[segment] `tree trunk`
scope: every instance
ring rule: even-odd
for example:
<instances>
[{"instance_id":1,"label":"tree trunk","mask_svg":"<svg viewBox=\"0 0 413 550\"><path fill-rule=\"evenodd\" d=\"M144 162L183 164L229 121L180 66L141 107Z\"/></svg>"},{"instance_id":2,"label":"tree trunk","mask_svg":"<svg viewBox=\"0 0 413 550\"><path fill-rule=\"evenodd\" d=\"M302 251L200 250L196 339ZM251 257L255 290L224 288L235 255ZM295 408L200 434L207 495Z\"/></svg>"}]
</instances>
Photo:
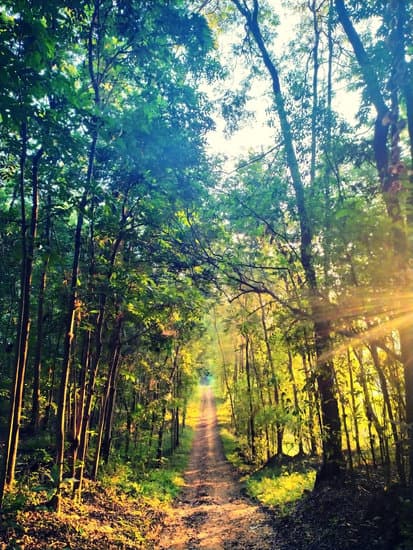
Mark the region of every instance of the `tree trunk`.
<instances>
[{"instance_id":1,"label":"tree trunk","mask_svg":"<svg viewBox=\"0 0 413 550\"><path fill-rule=\"evenodd\" d=\"M293 368L293 360L292 355L290 349L288 349L288 359L287 366L292 386L293 392L294 407L296 418L300 418L296 434L296 438L298 445L298 452L299 456L304 456L303 440L302 435L301 418L300 409L298 397L298 391Z\"/></svg>"},{"instance_id":2,"label":"tree trunk","mask_svg":"<svg viewBox=\"0 0 413 550\"><path fill-rule=\"evenodd\" d=\"M395 447L395 458L396 466L400 482L405 485L406 479L403 463L401 444L393 412L385 374L381 366L376 343L372 342L369 347L370 351L376 371L379 377L380 385L383 396L384 403L387 411Z\"/></svg>"},{"instance_id":3,"label":"tree trunk","mask_svg":"<svg viewBox=\"0 0 413 550\"><path fill-rule=\"evenodd\" d=\"M250 342L248 336L246 336L245 341L245 367L247 383L247 387L248 407L249 411L248 418L248 429L252 461L255 461L256 457L256 441L255 430L254 409L252 391L251 377L250 368Z\"/></svg>"},{"instance_id":4,"label":"tree trunk","mask_svg":"<svg viewBox=\"0 0 413 550\"><path fill-rule=\"evenodd\" d=\"M314 418L316 414L314 410L318 404L315 401L315 393L310 370L305 353L302 353L303 370L305 374L307 391L308 407L308 419L309 441L309 449L312 456L317 456L317 443L314 431L315 429L315 422Z\"/></svg>"},{"instance_id":5,"label":"tree trunk","mask_svg":"<svg viewBox=\"0 0 413 550\"><path fill-rule=\"evenodd\" d=\"M41 374L42 352L44 344L43 340L44 330L44 307L46 284L48 268L50 257L51 221L51 195L49 192L45 228L45 253L40 277L39 288L37 314L37 325L36 342L34 354L33 375L33 381L32 404L30 426L33 433L37 433L40 426L40 401L41 391L40 387L41 379Z\"/></svg>"},{"instance_id":6,"label":"tree trunk","mask_svg":"<svg viewBox=\"0 0 413 550\"><path fill-rule=\"evenodd\" d=\"M353 375L351 358L349 349L347 351L347 360L349 376L350 388L350 394L352 407L354 430L354 436L356 448L358 459L358 465L361 465L362 453L360 443L360 438L358 416L358 408L356 402L355 390L354 385L354 379Z\"/></svg>"},{"instance_id":7,"label":"tree trunk","mask_svg":"<svg viewBox=\"0 0 413 550\"><path fill-rule=\"evenodd\" d=\"M264 340L267 354L267 358L273 380L272 381L274 400L276 407L280 407L279 386L275 366L272 353L271 345L268 333L268 329L266 323L264 306L261 295L258 295L260 306L262 327L263 327ZM284 429L282 424L277 419L276 424L277 443L276 454L281 457L283 453L283 441Z\"/></svg>"},{"instance_id":8,"label":"tree trunk","mask_svg":"<svg viewBox=\"0 0 413 550\"><path fill-rule=\"evenodd\" d=\"M81 246L81 239L84 216L83 211L86 205L88 193L85 189L80 204L74 242L74 252L72 269L70 293L68 301L66 323L66 327L60 383L58 397L57 420L56 445L56 459L55 463L57 468L56 485L57 483L56 492L51 501L51 505L58 514L60 512L61 498L61 487L63 479L65 445L66 433L67 390L72 360L72 346L74 338L75 322L76 311L80 306L78 299L78 284L79 266Z\"/></svg>"},{"instance_id":9,"label":"tree trunk","mask_svg":"<svg viewBox=\"0 0 413 550\"><path fill-rule=\"evenodd\" d=\"M162 408L160 422L158 432L158 439L156 457L159 466L161 462L163 454L163 440L165 424L166 408L164 404Z\"/></svg>"},{"instance_id":10,"label":"tree trunk","mask_svg":"<svg viewBox=\"0 0 413 550\"><path fill-rule=\"evenodd\" d=\"M104 454L108 459L110 445L113 411L115 399L114 396L115 392L118 369L120 362L121 343L120 338L121 329L123 322L123 315L118 315L115 328L110 347L113 350L103 396L102 408L100 414L98 432L92 474L92 479L96 480L98 471L103 440L103 436L109 440L106 444L108 448Z\"/></svg>"},{"instance_id":11,"label":"tree trunk","mask_svg":"<svg viewBox=\"0 0 413 550\"><path fill-rule=\"evenodd\" d=\"M373 424L379 439L380 450L384 448L383 441L384 434L383 433L383 429L373 409L367 384L367 379L362 354L353 349L353 351L360 365L360 381L363 391L366 415L369 427L369 435L372 457L374 463L376 463L374 444L374 438L371 431L371 425Z\"/></svg>"},{"instance_id":12,"label":"tree trunk","mask_svg":"<svg viewBox=\"0 0 413 550\"><path fill-rule=\"evenodd\" d=\"M317 476L316 487L339 476L343 459L341 447L341 430L338 406L334 384L334 369L333 362L327 358L330 346L331 327L329 322L326 318L322 300L319 295L312 251L312 229L305 201L304 186L302 180L294 147L294 142L284 103L278 72L265 45L258 22L259 6L258 0L253 0L253 6L250 10L245 3L238 0L232 1L243 16L259 50L263 62L271 78L274 98L284 142L285 153L294 191L300 227L300 255L308 286L310 290L312 303L312 313L317 361L317 380L320 397L323 431L323 464Z\"/></svg>"},{"instance_id":13,"label":"tree trunk","mask_svg":"<svg viewBox=\"0 0 413 550\"><path fill-rule=\"evenodd\" d=\"M32 205L30 225L26 227L25 190L25 173L28 140L26 123L23 123L21 129L21 148L19 181L21 216L21 234L22 260L19 315L14 373L9 419L9 430L4 451L2 475L0 482L0 507L1 509L5 492L14 482L16 461L22 410L24 383L27 362L28 344L30 329L30 312L31 288L34 254L34 245L37 231L38 213L38 168L43 151L41 147L34 156L32 162Z\"/></svg>"}]
</instances>

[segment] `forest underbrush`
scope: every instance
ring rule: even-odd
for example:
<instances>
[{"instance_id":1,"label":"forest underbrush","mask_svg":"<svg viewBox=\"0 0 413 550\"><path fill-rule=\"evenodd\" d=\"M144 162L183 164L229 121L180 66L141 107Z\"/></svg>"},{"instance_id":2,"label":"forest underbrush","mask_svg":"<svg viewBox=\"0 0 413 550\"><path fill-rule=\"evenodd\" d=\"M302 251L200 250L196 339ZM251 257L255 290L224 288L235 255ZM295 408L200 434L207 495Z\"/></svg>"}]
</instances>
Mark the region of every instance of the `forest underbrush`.
<instances>
[{"instance_id":1,"label":"forest underbrush","mask_svg":"<svg viewBox=\"0 0 413 550\"><path fill-rule=\"evenodd\" d=\"M315 458L300 457L300 459L284 457L276 465L274 460L268 465L258 469L251 469L249 474L244 474L244 485L247 495L260 503L269 515L280 550L347 550L366 549L389 550L408 550L413 548L413 510L411 489L401 486L394 480L388 485L386 481L386 472L379 466L364 465L345 472L339 483L314 490L314 481L319 460Z\"/></svg>"},{"instance_id":2,"label":"forest underbrush","mask_svg":"<svg viewBox=\"0 0 413 550\"><path fill-rule=\"evenodd\" d=\"M24 494L20 490L9 496L2 517L0 529L0 549L7 550L73 549L96 550L106 548L121 548L125 550L140 548L151 548L151 542L157 535L157 530L162 518L162 508L152 506L149 500L129 497L125 492L93 482L86 482L82 504L76 503L68 498L63 499L62 512L58 515L40 503L36 503L37 499L32 495Z\"/></svg>"},{"instance_id":3,"label":"forest underbrush","mask_svg":"<svg viewBox=\"0 0 413 550\"><path fill-rule=\"evenodd\" d=\"M297 550L354 550L358 549L405 550L413 548L413 509L408 490L397 485L385 486L383 472L379 469L367 473L365 469L357 469L350 473L346 473L340 485L332 487L327 486L318 491L305 491L301 497L286 506L278 504L265 507L272 518L272 525L277 534L281 550L289 550L293 548Z\"/></svg>"},{"instance_id":4,"label":"forest underbrush","mask_svg":"<svg viewBox=\"0 0 413 550\"><path fill-rule=\"evenodd\" d=\"M182 433L180 446L173 455L164 458L158 466L145 469L135 458L127 462L115 460L105 468L98 483L85 479L81 504L71 498L71 481L66 479L62 509L58 515L47 506L55 490L51 458L41 442L37 449L35 440L29 440L23 445L19 463L21 480L6 496L0 524L0 549L5 550L31 550L52 549L101 550L107 548L121 548L125 550L140 548L155 548L165 511L179 492L184 482L183 476L187 463L193 436L193 428L188 425Z\"/></svg>"},{"instance_id":5,"label":"forest underbrush","mask_svg":"<svg viewBox=\"0 0 413 550\"><path fill-rule=\"evenodd\" d=\"M224 406L219 411L221 437L227 458L242 477L245 493L263 507L276 534L277 547L281 550L351 550L365 549L390 550L411 550L413 546L413 509L412 490L398 484L394 475L389 482L389 472L381 465L367 462L345 471L339 483L314 490L316 472L321 463L320 457L292 455L274 456L262 466L251 463L243 450L239 440L228 427Z\"/></svg>"}]
</instances>

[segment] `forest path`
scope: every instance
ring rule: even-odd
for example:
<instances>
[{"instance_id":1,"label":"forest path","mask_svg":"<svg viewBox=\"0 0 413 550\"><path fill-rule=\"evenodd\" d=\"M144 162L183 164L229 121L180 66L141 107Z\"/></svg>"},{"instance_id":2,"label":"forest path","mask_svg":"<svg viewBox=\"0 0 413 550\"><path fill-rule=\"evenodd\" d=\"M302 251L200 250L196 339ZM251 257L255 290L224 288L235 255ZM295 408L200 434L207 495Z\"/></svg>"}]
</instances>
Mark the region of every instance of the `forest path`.
<instances>
[{"instance_id":1,"label":"forest path","mask_svg":"<svg viewBox=\"0 0 413 550\"><path fill-rule=\"evenodd\" d=\"M193 550L198 549L217 550L221 549L258 550L276 550L273 532L263 511L257 506L241 495L241 487L230 464L225 459L221 440L218 432L215 401L211 388L206 386L202 390L200 419L196 431L188 467L185 476L185 488L181 499L177 501L171 515L167 517L162 533L159 548L161 550Z\"/></svg>"}]
</instances>

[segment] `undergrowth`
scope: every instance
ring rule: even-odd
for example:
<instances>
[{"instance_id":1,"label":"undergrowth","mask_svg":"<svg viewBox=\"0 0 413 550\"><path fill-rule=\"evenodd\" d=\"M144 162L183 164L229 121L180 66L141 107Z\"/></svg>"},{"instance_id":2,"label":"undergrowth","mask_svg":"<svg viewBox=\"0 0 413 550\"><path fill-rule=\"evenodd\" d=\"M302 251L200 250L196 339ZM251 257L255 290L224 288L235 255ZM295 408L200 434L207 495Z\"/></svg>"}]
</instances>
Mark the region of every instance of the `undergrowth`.
<instances>
[{"instance_id":1,"label":"undergrowth","mask_svg":"<svg viewBox=\"0 0 413 550\"><path fill-rule=\"evenodd\" d=\"M52 548L81 548L85 550L98 550L108 548L129 550L135 548L155 548L156 543L165 510L179 493L184 483L184 472L187 466L195 427L199 416L199 400L195 397L188 408L185 429L181 432L180 445L174 454L163 459L156 469L143 470L136 457L125 463L120 456L103 470L98 483L85 479L82 503L72 501L67 494L63 500L61 514L57 516L44 505L47 500L48 477L39 485L39 472L31 473L30 466L35 458L45 464L40 473L43 477L51 467L49 454L40 455L38 442L29 442L27 452L20 472L25 474L12 492L7 493L0 523L0 548L7 550L22 548L29 550L48 550Z\"/></svg>"},{"instance_id":2,"label":"undergrowth","mask_svg":"<svg viewBox=\"0 0 413 550\"><path fill-rule=\"evenodd\" d=\"M217 399L217 410L218 424L226 458L242 475L247 494L265 505L278 508L281 513L286 513L290 505L299 500L303 495L305 491L311 491L314 485L316 473L315 465L309 463L291 463L286 456L286 464L273 465L257 470L256 465L249 463L245 460L243 450L243 443L230 429L230 412L227 403Z\"/></svg>"},{"instance_id":3,"label":"undergrowth","mask_svg":"<svg viewBox=\"0 0 413 550\"><path fill-rule=\"evenodd\" d=\"M313 468L303 471L291 471L286 467L277 467L265 468L249 476L246 482L247 493L265 505L276 506L284 513L288 511L288 506L301 498L305 491L311 491L314 485L316 472Z\"/></svg>"},{"instance_id":4,"label":"undergrowth","mask_svg":"<svg viewBox=\"0 0 413 550\"><path fill-rule=\"evenodd\" d=\"M170 504L180 493L184 484L184 475L188 462L196 425L199 417L199 402L197 393L188 406L186 417L186 425L180 436L180 444L173 454L167 457L163 457L157 468L151 468L144 472L138 471L133 467L133 463L117 464L112 468L107 469L102 478L102 483L107 486L115 487L130 497L143 499L150 505L155 507Z\"/></svg>"}]
</instances>

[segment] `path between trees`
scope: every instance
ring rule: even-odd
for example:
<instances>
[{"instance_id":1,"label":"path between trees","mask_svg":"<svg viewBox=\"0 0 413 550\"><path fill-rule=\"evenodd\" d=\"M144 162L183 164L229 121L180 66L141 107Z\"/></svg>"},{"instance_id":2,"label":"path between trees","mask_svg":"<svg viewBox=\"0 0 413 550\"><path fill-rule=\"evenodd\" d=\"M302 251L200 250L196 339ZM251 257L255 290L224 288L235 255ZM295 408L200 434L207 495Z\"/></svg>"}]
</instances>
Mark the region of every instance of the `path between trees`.
<instances>
[{"instance_id":1,"label":"path between trees","mask_svg":"<svg viewBox=\"0 0 413 550\"><path fill-rule=\"evenodd\" d=\"M243 549L276 550L274 535L267 518L262 510L241 494L241 486L231 466L225 459L221 440L218 433L215 401L210 387L204 387L202 391L200 420L195 435L188 467L185 477L186 485L181 499L177 501L172 514L167 517L161 537L159 549L164 550L189 550L201 548L212 550Z\"/></svg>"}]
</instances>

